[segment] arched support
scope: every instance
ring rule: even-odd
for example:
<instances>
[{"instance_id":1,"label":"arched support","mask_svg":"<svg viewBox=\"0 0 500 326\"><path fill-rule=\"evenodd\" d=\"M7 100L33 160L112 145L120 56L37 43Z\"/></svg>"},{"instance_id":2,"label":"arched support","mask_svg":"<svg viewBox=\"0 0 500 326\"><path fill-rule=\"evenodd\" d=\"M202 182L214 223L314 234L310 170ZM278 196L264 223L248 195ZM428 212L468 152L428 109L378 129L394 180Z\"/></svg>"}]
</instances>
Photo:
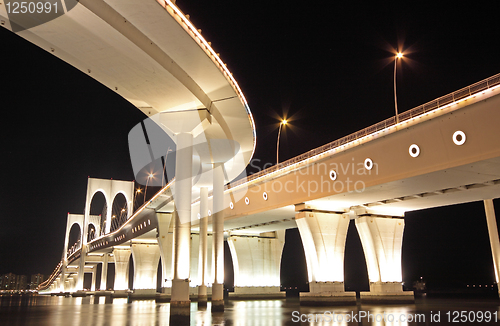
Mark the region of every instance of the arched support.
<instances>
[{"instance_id":1,"label":"arched support","mask_svg":"<svg viewBox=\"0 0 500 326\"><path fill-rule=\"evenodd\" d=\"M81 243L80 270L84 270L87 253L87 241L88 225L91 221L90 211L92 199L97 192L102 192L105 198L107 210L105 232L106 234L110 232L111 222L111 217L112 201L118 193L122 193L126 199L128 205L131 205L134 191L134 182L115 180L88 178L87 191L85 206L85 212L82 230ZM84 277L83 273L79 273L76 284L76 289L79 291L83 290L83 283ZM132 210L128 209L128 216L129 218Z\"/></svg>"},{"instance_id":2,"label":"arched support","mask_svg":"<svg viewBox=\"0 0 500 326\"><path fill-rule=\"evenodd\" d=\"M160 251L157 244L145 244L133 243L131 248L134 264L134 291L133 296L138 297L155 297L157 283L157 272L160 255Z\"/></svg>"},{"instance_id":3,"label":"arched support","mask_svg":"<svg viewBox=\"0 0 500 326\"><path fill-rule=\"evenodd\" d=\"M297 213L295 218L300 234L304 248L308 273L310 292L304 292L300 293L300 299L301 305L322 305L345 304L356 304L356 298L355 292L345 292L344 283L344 260L345 242L350 219L347 214L329 213L306 210Z\"/></svg>"},{"instance_id":4,"label":"arched support","mask_svg":"<svg viewBox=\"0 0 500 326\"><path fill-rule=\"evenodd\" d=\"M397 217L384 217L367 215L356 219L355 222L362 244L367 266L370 285L370 292L361 292L361 301L390 302L414 301L413 291L403 291L402 280L401 251L404 227L404 219Z\"/></svg>"},{"instance_id":5,"label":"arched support","mask_svg":"<svg viewBox=\"0 0 500 326\"><path fill-rule=\"evenodd\" d=\"M231 298L278 298L285 297L286 293L280 291L280 270L281 256L284 244L284 238L285 230L278 230L278 231L263 233L258 236L229 236L228 242L233 262L235 291L229 294Z\"/></svg>"},{"instance_id":6,"label":"arched support","mask_svg":"<svg viewBox=\"0 0 500 326\"><path fill-rule=\"evenodd\" d=\"M123 247L113 249L113 256L115 267L114 295L116 296L120 294L125 295L128 289L129 281L129 264L131 252L130 248Z\"/></svg>"},{"instance_id":7,"label":"arched support","mask_svg":"<svg viewBox=\"0 0 500 326\"><path fill-rule=\"evenodd\" d=\"M488 200L484 200L485 211L490 242L492 254L495 276L495 280L497 284L499 296L500 296L500 242L499 238L493 201L492 198Z\"/></svg>"}]
</instances>

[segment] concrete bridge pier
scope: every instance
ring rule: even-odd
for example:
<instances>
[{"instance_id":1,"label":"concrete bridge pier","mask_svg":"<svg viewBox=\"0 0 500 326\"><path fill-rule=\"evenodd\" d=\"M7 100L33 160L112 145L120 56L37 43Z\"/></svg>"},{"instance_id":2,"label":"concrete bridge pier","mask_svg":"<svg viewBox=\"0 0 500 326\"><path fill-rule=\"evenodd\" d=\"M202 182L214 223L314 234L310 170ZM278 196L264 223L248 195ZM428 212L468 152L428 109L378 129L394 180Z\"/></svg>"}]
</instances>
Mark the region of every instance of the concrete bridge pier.
<instances>
[{"instance_id":1,"label":"concrete bridge pier","mask_svg":"<svg viewBox=\"0 0 500 326\"><path fill-rule=\"evenodd\" d=\"M108 254L104 254L102 262L101 276L100 289L101 291L105 291L107 286L107 280L108 262Z\"/></svg>"},{"instance_id":2,"label":"concrete bridge pier","mask_svg":"<svg viewBox=\"0 0 500 326\"><path fill-rule=\"evenodd\" d=\"M177 148L176 153L176 180L174 196L175 200L175 205L173 217L173 276L171 292L171 307L170 316L172 324L185 323L189 318L189 310L190 304L189 293L189 289L191 241L191 199L192 189L193 141L193 134L187 130L193 131L194 126L190 126L189 128L182 130L175 135Z\"/></svg>"},{"instance_id":3,"label":"concrete bridge pier","mask_svg":"<svg viewBox=\"0 0 500 326\"><path fill-rule=\"evenodd\" d=\"M213 170L213 210L212 219L213 241L213 254L212 258L213 262L214 280L212 286L212 302L211 312L219 312L224 311L224 239L224 218L223 214L224 204L224 167L223 163L215 163Z\"/></svg>"},{"instance_id":4,"label":"concrete bridge pier","mask_svg":"<svg viewBox=\"0 0 500 326\"><path fill-rule=\"evenodd\" d=\"M91 273L92 273L91 285L91 289L89 290L93 291L96 291L96 274L97 276L96 270L96 266L98 265L93 265L93 268Z\"/></svg>"},{"instance_id":5,"label":"concrete bridge pier","mask_svg":"<svg viewBox=\"0 0 500 326\"><path fill-rule=\"evenodd\" d=\"M115 273L114 290L113 297L125 297L128 295L127 291L129 287L129 264L131 252L131 248L122 247L124 248L115 248L113 251L113 256L115 267Z\"/></svg>"},{"instance_id":6,"label":"concrete bridge pier","mask_svg":"<svg viewBox=\"0 0 500 326\"><path fill-rule=\"evenodd\" d=\"M492 198L488 200L484 200L484 204L485 208L487 223L488 230L491 247L494 268L495 274L495 279L498 289L499 297L500 295L500 242L499 238L493 201Z\"/></svg>"},{"instance_id":7,"label":"concrete bridge pier","mask_svg":"<svg viewBox=\"0 0 500 326\"><path fill-rule=\"evenodd\" d=\"M67 264L68 263L64 262L62 267L61 268L61 273L58 280L57 281L57 288L58 288L60 292L65 292L65 285L67 268Z\"/></svg>"},{"instance_id":8,"label":"concrete bridge pier","mask_svg":"<svg viewBox=\"0 0 500 326\"><path fill-rule=\"evenodd\" d=\"M130 296L137 298L156 298L156 293L157 272L160 255L160 251L157 244L149 243L133 243L131 248L134 264L134 293Z\"/></svg>"},{"instance_id":9,"label":"concrete bridge pier","mask_svg":"<svg viewBox=\"0 0 500 326\"><path fill-rule=\"evenodd\" d=\"M310 292L306 292L300 293L300 301L301 305L337 305L356 304L356 296L355 292L345 292L344 281L344 260L345 242L350 219L348 214L318 212L313 210L308 209L304 206L296 205L297 214L295 219L303 243L308 273Z\"/></svg>"},{"instance_id":10,"label":"concrete bridge pier","mask_svg":"<svg viewBox=\"0 0 500 326\"><path fill-rule=\"evenodd\" d=\"M402 284L402 276L401 251L404 227L404 219L400 217L385 217L369 215L356 218L355 222L361 241L366 261L370 286L370 292L361 292L361 302L413 302L414 298L413 291L403 291Z\"/></svg>"},{"instance_id":11,"label":"concrete bridge pier","mask_svg":"<svg viewBox=\"0 0 500 326\"><path fill-rule=\"evenodd\" d=\"M156 215L158 223L158 229L157 238L160 251L162 267L162 271L161 290L162 293L170 295L171 291L173 275L172 265L173 243L173 226L172 213L157 213Z\"/></svg>"},{"instance_id":12,"label":"concrete bridge pier","mask_svg":"<svg viewBox=\"0 0 500 326\"><path fill-rule=\"evenodd\" d=\"M262 233L258 236L253 235L243 236L229 236L228 242L233 262L234 272L234 281L235 287L234 292L228 295L232 298L261 299L264 298L282 298L286 296L286 293L280 291L280 270L281 256L284 244L284 240L285 230L278 230L278 231Z\"/></svg>"},{"instance_id":13,"label":"concrete bridge pier","mask_svg":"<svg viewBox=\"0 0 500 326\"><path fill-rule=\"evenodd\" d=\"M200 190L200 211L199 246L198 269L199 284L198 289L198 306L207 306L207 267L208 245L208 238L207 234L208 226L208 188L202 187Z\"/></svg>"}]
</instances>

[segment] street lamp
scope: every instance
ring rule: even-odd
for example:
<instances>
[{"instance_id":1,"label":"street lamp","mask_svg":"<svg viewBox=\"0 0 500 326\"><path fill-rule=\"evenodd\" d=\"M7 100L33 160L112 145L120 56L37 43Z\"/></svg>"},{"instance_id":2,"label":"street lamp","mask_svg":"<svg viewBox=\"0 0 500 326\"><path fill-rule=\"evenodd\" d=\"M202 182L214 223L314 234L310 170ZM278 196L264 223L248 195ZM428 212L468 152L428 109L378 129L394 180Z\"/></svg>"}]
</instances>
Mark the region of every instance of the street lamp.
<instances>
[{"instance_id":1,"label":"street lamp","mask_svg":"<svg viewBox=\"0 0 500 326\"><path fill-rule=\"evenodd\" d=\"M279 162L279 145L280 137L282 126L287 124L287 120L285 119L283 119L280 123L278 135L277 140L277 146L276 157L277 165Z\"/></svg>"},{"instance_id":2,"label":"street lamp","mask_svg":"<svg viewBox=\"0 0 500 326\"><path fill-rule=\"evenodd\" d=\"M396 124L400 123L399 122L398 110L397 106L397 102L396 85L396 71L397 63L398 59L402 59L403 55L403 53L402 52L398 52L395 56L395 58L394 63L395 61L394 70L394 96L395 106L396 120Z\"/></svg>"},{"instance_id":3,"label":"street lamp","mask_svg":"<svg viewBox=\"0 0 500 326\"><path fill-rule=\"evenodd\" d=\"M147 189L149 180L153 178L154 178L154 174L152 173L150 173L147 178L147 180L144 193L144 201L142 202L145 202L146 198Z\"/></svg>"}]
</instances>

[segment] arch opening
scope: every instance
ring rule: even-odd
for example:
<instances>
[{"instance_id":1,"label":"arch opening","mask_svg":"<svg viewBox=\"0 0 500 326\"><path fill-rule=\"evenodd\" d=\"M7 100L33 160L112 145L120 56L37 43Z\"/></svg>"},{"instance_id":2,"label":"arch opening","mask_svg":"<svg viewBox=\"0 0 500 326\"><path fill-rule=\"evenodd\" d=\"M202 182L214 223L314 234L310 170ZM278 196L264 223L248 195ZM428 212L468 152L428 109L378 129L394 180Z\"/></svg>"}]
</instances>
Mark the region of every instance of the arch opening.
<instances>
[{"instance_id":1,"label":"arch opening","mask_svg":"<svg viewBox=\"0 0 500 326\"><path fill-rule=\"evenodd\" d=\"M96 228L93 224L89 224L88 227L87 238L87 242L89 242L93 240L97 236L96 233Z\"/></svg>"},{"instance_id":2,"label":"arch opening","mask_svg":"<svg viewBox=\"0 0 500 326\"><path fill-rule=\"evenodd\" d=\"M105 196L100 190L93 195L90 206L90 210L89 214L95 216L100 216L99 225L100 233L99 231L99 236L104 234L104 233L106 229L107 209L107 204Z\"/></svg>"},{"instance_id":3,"label":"arch opening","mask_svg":"<svg viewBox=\"0 0 500 326\"><path fill-rule=\"evenodd\" d=\"M67 256L69 256L79 249L81 245L81 228L79 224L78 223L74 223L71 227L69 233L67 247L68 249Z\"/></svg>"},{"instance_id":4,"label":"arch opening","mask_svg":"<svg viewBox=\"0 0 500 326\"><path fill-rule=\"evenodd\" d=\"M111 223L110 231L112 232L117 229L127 221L128 215L128 206L126 198L122 193L118 193L115 197L112 204Z\"/></svg>"}]
</instances>

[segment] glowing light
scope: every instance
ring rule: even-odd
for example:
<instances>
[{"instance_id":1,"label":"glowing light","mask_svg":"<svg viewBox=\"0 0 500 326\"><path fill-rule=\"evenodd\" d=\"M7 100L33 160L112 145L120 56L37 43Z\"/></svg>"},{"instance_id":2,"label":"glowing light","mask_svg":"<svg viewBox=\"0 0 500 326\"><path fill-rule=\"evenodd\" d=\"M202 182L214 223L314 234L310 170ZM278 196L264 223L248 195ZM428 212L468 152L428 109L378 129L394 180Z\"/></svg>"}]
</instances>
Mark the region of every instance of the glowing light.
<instances>
[{"instance_id":1,"label":"glowing light","mask_svg":"<svg viewBox=\"0 0 500 326\"><path fill-rule=\"evenodd\" d=\"M457 145L459 146L464 144L466 140L466 136L464 132L462 131L456 131L453 135L453 142Z\"/></svg>"},{"instance_id":2,"label":"glowing light","mask_svg":"<svg viewBox=\"0 0 500 326\"><path fill-rule=\"evenodd\" d=\"M396 59L401 59L403 57L403 53L402 52L398 52L396 55Z\"/></svg>"}]
</instances>

